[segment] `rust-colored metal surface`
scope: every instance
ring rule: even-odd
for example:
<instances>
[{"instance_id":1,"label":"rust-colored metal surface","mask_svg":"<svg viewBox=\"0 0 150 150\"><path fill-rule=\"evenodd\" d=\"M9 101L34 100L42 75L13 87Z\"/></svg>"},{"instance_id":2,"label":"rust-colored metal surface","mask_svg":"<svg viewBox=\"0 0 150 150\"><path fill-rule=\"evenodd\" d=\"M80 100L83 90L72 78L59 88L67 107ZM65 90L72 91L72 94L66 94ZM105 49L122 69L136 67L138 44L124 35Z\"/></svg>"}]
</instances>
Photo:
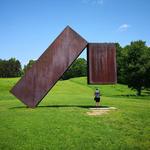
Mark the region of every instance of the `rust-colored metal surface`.
<instances>
[{"instance_id":1,"label":"rust-colored metal surface","mask_svg":"<svg viewBox=\"0 0 150 150\"><path fill-rule=\"evenodd\" d=\"M87 42L78 34L68 26L63 30L63 31L55 40L46 50L39 58L36 62L26 73L18 82L12 89L11 92L12 93L25 104L29 107L33 108L36 107L48 92L55 84L60 78L67 69L79 55L84 49L87 45Z\"/></svg>"},{"instance_id":2,"label":"rust-colored metal surface","mask_svg":"<svg viewBox=\"0 0 150 150\"><path fill-rule=\"evenodd\" d=\"M88 84L115 84L117 81L116 64L116 49L114 44L110 43L90 43L89 42L87 51L88 63Z\"/></svg>"}]
</instances>

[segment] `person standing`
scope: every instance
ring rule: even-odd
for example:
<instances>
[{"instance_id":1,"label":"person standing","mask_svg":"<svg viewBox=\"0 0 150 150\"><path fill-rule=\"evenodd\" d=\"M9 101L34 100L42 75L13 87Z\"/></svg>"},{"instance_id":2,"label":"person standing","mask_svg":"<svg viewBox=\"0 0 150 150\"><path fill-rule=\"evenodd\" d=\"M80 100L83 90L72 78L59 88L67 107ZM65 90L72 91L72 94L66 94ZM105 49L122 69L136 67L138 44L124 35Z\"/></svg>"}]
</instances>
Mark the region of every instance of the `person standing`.
<instances>
[{"instance_id":1,"label":"person standing","mask_svg":"<svg viewBox=\"0 0 150 150\"><path fill-rule=\"evenodd\" d=\"M94 95L94 99L96 102L96 107L99 107L100 105L100 92L98 88L96 88Z\"/></svg>"}]
</instances>

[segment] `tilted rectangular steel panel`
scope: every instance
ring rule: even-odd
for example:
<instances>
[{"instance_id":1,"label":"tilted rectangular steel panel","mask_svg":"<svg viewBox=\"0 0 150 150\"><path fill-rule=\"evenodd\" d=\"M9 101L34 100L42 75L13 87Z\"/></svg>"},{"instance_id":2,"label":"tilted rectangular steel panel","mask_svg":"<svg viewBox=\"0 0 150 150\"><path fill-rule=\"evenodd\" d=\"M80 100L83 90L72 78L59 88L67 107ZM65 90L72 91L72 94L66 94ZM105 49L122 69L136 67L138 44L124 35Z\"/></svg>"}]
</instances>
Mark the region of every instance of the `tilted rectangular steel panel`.
<instances>
[{"instance_id":1,"label":"tilted rectangular steel panel","mask_svg":"<svg viewBox=\"0 0 150 150\"><path fill-rule=\"evenodd\" d=\"M110 43L90 43L89 42L87 51L88 63L88 83L91 84L112 84L117 82L116 64L116 49L114 44Z\"/></svg>"},{"instance_id":2,"label":"tilted rectangular steel panel","mask_svg":"<svg viewBox=\"0 0 150 150\"><path fill-rule=\"evenodd\" d=\"M48 92L55 84L60 78L67 69L79 55L84 49L87 45L87 42L78 34L68 26L63 30L63 31L56 39L46 50L39 58L33 66L26 73L18 82L12 89L11 92L12 93L25 104L30 107L34 107L38 105L39 103Z\"/></svg>"}]
</instances>

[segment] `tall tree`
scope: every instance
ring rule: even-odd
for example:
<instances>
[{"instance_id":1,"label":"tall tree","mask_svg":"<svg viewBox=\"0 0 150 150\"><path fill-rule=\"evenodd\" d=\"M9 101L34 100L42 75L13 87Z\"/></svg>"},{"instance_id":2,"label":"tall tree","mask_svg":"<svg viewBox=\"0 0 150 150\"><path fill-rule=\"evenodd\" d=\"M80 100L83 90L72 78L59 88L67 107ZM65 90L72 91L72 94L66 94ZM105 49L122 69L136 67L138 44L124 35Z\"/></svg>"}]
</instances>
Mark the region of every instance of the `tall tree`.
<instances>
[{"instance_id":1,"label":"tall tree","mask_svg":"<svg viewBox=\"0 0 150 150\"><path fill-rule=\"evenodd\" d=\"M115 44L116 48L116 56L117 70L117 79L118 83L122 83L125 84L126 82L126 76L125 78L126 75L124 73L124 51L122 50L125 50L121 47L119 43L117 43Z\"/></svg>"},{"instance_id":2,"label":"tall tree","mask_svg":"<svg viewBox=\"0 0 150 150\"><path fill-rule=\"evenodd\" d=\"M145 57L144 55L145 61L145 66L144 64L145 67L145 71L146 69L145 73L145 77L144 84L146 88L150 88L150 48L149 46L146 50L145 56L146 55Z\"/></svg>"},{"instance_id":3,"label":"tall tree","mask_svg":"<svg viewBox=\"0 0 150 150\"><path fill-rule=\"evenodd\" d=\"M149 80L149 75L148 75L150 68L150 64L149 66L150 61L149 56L150 58L149 51L149 50L144 41L133 41L135 42L131 42L131 44L125 47L126 55L124 56L125 58L125 70L127 83L129 88L136 89L137 91L137 95L141 95L142 86L143 87L150 86L150 84L146 82Z\"/></svg>"}]
</instances>

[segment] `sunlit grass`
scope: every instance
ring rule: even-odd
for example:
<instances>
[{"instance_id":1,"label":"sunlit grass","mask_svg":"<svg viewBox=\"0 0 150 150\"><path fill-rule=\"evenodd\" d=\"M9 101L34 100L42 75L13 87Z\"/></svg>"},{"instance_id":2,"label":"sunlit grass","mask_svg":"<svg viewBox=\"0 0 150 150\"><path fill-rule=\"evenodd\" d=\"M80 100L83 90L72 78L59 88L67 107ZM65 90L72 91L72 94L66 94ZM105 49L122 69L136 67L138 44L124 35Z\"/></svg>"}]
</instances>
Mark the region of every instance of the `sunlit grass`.
<instances>
[{"instance_id":1,"label":"sunlit grass","mask_svg":"<svg viewBox=\"0 0 150 150\"><path fill-rule=\"evenodd\" d=\"M47 149L54 150L52 149L77 150L91 150L95 149L100 150L107 150L112 149L116 150L125 149L139 149L148 150L150 147L150 118L149 120L150 112L150 96L144 96L137 99L136 100L135 91L128 89L126 85L103 85L95 86L86 84L86 78L76 78L64 81L59 81L53 89L47 95L36 109L27 108L13 96L9 92L10 88L17 82L18 78L12 79L0 79L0 149L21 150L39 150ZM101 105L117 107L117 109L101 116L88 116L86 112L90 111L88 107L95 105L93 98L93 92L96 87L100 87L102 95L102 100Z\"/></svg>"}]
</instances>

